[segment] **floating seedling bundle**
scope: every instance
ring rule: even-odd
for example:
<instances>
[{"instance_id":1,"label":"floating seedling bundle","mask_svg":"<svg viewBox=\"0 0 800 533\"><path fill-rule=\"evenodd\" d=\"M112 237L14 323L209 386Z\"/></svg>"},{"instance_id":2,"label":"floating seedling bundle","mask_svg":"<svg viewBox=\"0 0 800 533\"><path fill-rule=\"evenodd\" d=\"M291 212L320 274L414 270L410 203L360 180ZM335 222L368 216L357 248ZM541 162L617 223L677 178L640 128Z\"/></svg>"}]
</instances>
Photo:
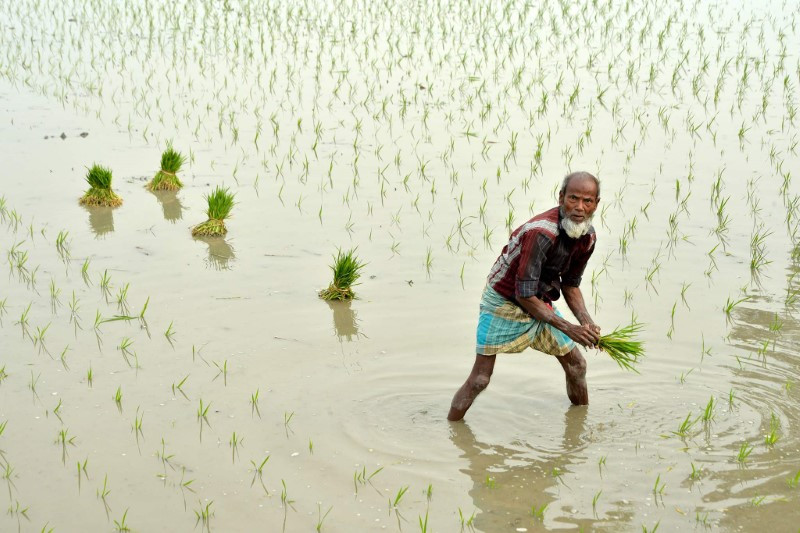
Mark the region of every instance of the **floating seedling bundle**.
<instances>
[{"instance_id":1,"label":"floating seedling bundle","mask_svg":"<svg viewBox=\"0 0 800 533\"><path fill-rule=\"evenodd\" d=\"M122 200L119 196L115 194L111 188L112 174L111 170L100 165L94 164L88 171L85 179L91 188L80 198L79 204L89 206L117 207L122 204Z\"/></svg>"},{"instance_id":2,"label":"floating seedling bundle","mask_svg":"<svg viewBox=\"0 0 800 533\"><path fill-rule=\"evenodd\" d=\"M167 149L162 153L161 162L161 168L147 185L148 189L155 191L158 190L168 190L173 191L184 187L177 174L187 159L181 153L175 150L172 145L168 145Z\"/></svg>"},{"instance_id":3,"label":"floating seedling bundle","mask_svg":"<svg viewBox=\"0 0 800 533\"><path fill-rule=\"evenodd\" d=\"M207 212L208 220L192 228L192 236L224 236L227 232L224 220L230 216L230 212L234 204L234 195L230 193L228 188L224 188L217 186L213 192L206 196L208 207Z\"/></svg>"},{"instance_id":4,"label":"floating seedling bundle","mask_svg":"<svg viewBox=\"0 0 800 533\"><path fill-rule=\"evenodd\" d=\"M328 288L321 290L319 293L320 298L327 300L351 300L356 296L352 289L360 277L360 271L365 265L358 258L355 254L355 248L344 253L340 248L334 258L334 262L330 267L333 272L333 280Z\"/></svg>"},{"instance_id":5,"label":"floating seedling bundle","mask_svg":"<svg viewBox=\"0 0 800 533\"><path fill-rule=\"evenodd\" d=\"M598 348L605 352L622 368L638 373L635 366L644 355L644 343L636 338L637 334L642 330L643 324L639 323L634 320L630 325L623 327L619 327L609 334L601 336L598 343Z\"/></svg>"}]
</instances>

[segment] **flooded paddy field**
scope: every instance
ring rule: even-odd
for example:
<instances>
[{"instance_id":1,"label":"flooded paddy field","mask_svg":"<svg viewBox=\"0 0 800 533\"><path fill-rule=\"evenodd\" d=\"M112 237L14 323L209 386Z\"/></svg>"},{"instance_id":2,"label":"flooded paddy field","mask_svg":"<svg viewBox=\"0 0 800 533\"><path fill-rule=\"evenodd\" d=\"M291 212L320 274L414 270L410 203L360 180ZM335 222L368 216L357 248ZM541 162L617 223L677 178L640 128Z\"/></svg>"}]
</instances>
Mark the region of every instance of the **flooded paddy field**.
<instances>
[{"instance_id":1,"label":"flooded paddy field","mask_svg":"<svg viewBox=\"0 0 800 533\"><path fill-rule=\"evenodd\" d=\"M198 2L26 0L0 3L0 477L0 531L535 531L549 529L680 531L796 531L800 522L800 245L798 5L794 2L482 2ZM570 407L559 364L534 351L500 358L490 385L460 424L445 421L450 399L472 366L478 301L489 269L514 228L554 204L561 178L570 170L588 170L603 182L595 223L599 241L581 284L591 313L605 333L638 318L647 353L636 374L622 370L602 352L587 353L590 406ZM331 255L353 247L366 266L351 303L325 303L316 294L330 282ZM206 219L206 196L218 185L236 194L226 237L192 238L191 228ZM115 209L79 206L91 164L107 166L123 204ZM147 190L169 142L186 156L178 192Z\"/></svg>"}]
</instances>

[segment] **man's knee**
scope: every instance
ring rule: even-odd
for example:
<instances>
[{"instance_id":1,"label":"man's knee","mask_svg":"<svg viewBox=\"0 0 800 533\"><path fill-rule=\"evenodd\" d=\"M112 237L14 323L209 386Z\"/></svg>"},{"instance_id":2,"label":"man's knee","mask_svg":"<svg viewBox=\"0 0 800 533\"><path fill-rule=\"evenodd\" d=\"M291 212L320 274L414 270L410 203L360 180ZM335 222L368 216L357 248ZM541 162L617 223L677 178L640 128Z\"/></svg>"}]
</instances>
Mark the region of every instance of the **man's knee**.
<instances>
[{"instance_id":1,"label":"man's knee","mask_svg":"<svg viewBox=\"0 0 800 533\"><path fill-rule=\"evenodd\" d=\"M587 368L587 363L585 359L580 352L576 348L573 353L570 363L570 369L574 377L582 378L585 377Z\"/></svg>"},{"instance_id":2,"label":"man's knee","mask_svg":"<svg viewBox=\"0 0 800 533\"><path fill-rule=\"evenodd\" d=\"M480 393L488 387L490 380L490 374L481 373L477 375L470 379L470 386L473 392Z\"/></svg>"}]
</instances>

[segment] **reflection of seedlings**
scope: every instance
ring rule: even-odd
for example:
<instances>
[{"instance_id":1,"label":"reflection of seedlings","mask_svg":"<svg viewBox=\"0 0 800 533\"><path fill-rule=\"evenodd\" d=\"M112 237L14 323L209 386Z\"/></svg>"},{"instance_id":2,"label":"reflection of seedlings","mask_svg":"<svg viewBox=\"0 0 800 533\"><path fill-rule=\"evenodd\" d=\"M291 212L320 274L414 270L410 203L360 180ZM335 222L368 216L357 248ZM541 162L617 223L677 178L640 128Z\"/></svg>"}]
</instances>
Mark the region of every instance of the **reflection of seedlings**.
<instances>
[{"instance_id":1,"label":"reflection of seedlings","mask_svg":"<svg viewBox=\"0 0 800 533\"><path fill-rule=\"evenodd\" d=\"M333 312L334 329L336 334L340 340L352 341L354 337L358 338L359 332L357 315L351 308L351 301L340 302L338 301L329 301L328 304Z\"/></svg>"},{"instance_id":2,"label":"reflection of seedlings","mask_svg":"<svg viewBox=\"0 0 800 533\"><path fill-rule=\"evenodd\" d=\"M235 259L235 249L222 237L199 237L195 240L204 241L208 246L208 254L207 263L216 270L228 270L230 261Z\"/></svg>"},{"instance_id":3,"label":"reflection of seedlings","mask_svg":"<svg viewBox=\"0 0 800 533\"><path fill-rule=\"evenodd\" d=\"M89 224L94 235L99 238L114 231L114 225L113 208L107 207L91 207L93 208L86 208L89 216Z\"/></svg>"},{"instance_id":4,"label":"reflection of seedlings","mask_svg":"<svg viewBox=\"0 0 800 533\"><path fill-rule=\"evenodd\" d=\"M192 228L192 236L223 236L228 232L223 221L230 216L230 212L234 204L234 195L230 193L228 188L224 188L217 186L213 192L206 196L208 207L207 212L208 220Z\"/></svg>"},{"instance_id":5,"label":"reflection of seedlings","mask_svg":"<svg viewBox=\"0 0 800 533\"><path fill-rule=\"evenodd\" d=\"M111 190L112 174L111 170L96 164L89 169L85 178L90 188L79 201L80 205L110 207L119 207L122 203L122 199Z\"/></svg>"},{"instance_id":6,"label":"reflection of seedlings","mask_svg":"<svg viewBox=\"0 0 800 533\"><path fill-rule=\"evenodd\" d=\"M175 191L150 191L155 196L162 208L164 219L170 222L175 222L182 219L182 214L183 206Z\"/></svg>"},{"instance_id":7,"label":"reflection of seedlings","mask_svg":"<svg viewBox=\"0 0 800 533\"><path fill-rule=\"evenodd\" d=\"M352 249L346 252L339 249L334 257L334 263L330 267L333 273L333 280L327 289L324 289L318 293L321 299L328 300L350 300L354 298L355 294L350 286L355 285L361 274L360 271L365 265L358 258L355 254L356 249Z\"/></svg>"},{"instance_id":8,"label":"reflection of seedlings","mask_svg":"<svg viewBox=\"0 0 800 533\"><path fill-rule=\"evenodd\" d=\"M180 189L183 185L176 173L180 171L181 166L185 163L186 159L181 153L175 150L171 144L168 144L167 149L162 153L160 170L148 184L147 188L152 191L164 190L173 191Z\"/></svg>"},{"instance_id":9,"label":"reflection of seedlings","mask_svg":"<svg viewBox=\"0 0 800 533\"><path fill-rule=\"evenodd\" d=\"M35 378L32 370L31 372L31 378L29 382L28 387L32 392L33 396L37 399L39 399L38 392L37 394L36 388L41 374L38 374Z\"/></svg>"}]
</instances>

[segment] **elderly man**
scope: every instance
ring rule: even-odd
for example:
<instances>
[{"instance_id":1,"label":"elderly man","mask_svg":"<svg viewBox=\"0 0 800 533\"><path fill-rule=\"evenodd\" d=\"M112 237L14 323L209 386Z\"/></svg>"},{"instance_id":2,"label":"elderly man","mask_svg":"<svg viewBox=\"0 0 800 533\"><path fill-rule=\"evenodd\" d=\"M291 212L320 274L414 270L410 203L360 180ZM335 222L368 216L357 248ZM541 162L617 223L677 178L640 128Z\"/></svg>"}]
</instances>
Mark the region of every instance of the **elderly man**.
<instances>
[{"instance_id":1,"label":"elderly man","mask_svg":"<svg viewBox=\"0 0 800 533\"><path fill-rule=\"evenodd\" d=\"M575 343L588 347L597 346L600 330L587 311L579 285L587 262L594 249L596 236L591 222L599 201L600 183L596 177L586 172L577 172L565 176L559 194L559 205L534 217L513 232L510 239L490 271L481 301L477 335L477 355L470 375L454 396L448 416L451 421L461 420L477 396L489 385L497 353L518 353L529 347L557 357L565 373L567 394L574 405L588 405L588 392L585 377L587 363ZM551 304L562 295L580 325L566 321Z\"/></svg>"}]
</instances>

